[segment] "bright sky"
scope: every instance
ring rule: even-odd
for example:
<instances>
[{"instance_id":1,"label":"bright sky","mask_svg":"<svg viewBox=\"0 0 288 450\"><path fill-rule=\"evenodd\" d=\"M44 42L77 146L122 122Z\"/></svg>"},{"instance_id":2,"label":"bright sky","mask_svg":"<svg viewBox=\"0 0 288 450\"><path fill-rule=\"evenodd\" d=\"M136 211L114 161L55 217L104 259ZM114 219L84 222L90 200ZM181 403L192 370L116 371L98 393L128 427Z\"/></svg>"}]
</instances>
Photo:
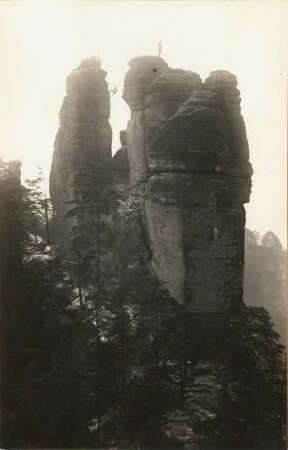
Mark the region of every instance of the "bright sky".
<instances>
[{"instance_id":1,"label":"bright sky","mask_svg":"<svg viewBox=\"0 0 288 450\"><path fill-rule=\"evenodd\" d=\"M0 1L0 124L0 153L5 160L18 159L22 161L22 179L35 176L37 166L41 166L48 177L52 157L54 140L58 127L58 114L65 92L65 79L72 69L78 66L81 60L95 54L101 54L102 66L108 73L107 79L111 87L116 85L119 91L111 98L111 123L113 130L113 153L119 148L119 130L125 129L129 116L129 109L121 98L124 76L130 59L141 54L157 54L159 40L162 39L162 56L171 67L197 71L204 80L212 70L225 69L236 74L242 99L242 113L245 119L250 147L250 157L254 168L253 191L247 210L247 226L264 234L268 229L277 234L286 247L286 166L287 88L287 1L194 1L188 2L172 1L168 2L68 1L23 1L19 2L9 1Z\"/></svg>"}]
</instances>

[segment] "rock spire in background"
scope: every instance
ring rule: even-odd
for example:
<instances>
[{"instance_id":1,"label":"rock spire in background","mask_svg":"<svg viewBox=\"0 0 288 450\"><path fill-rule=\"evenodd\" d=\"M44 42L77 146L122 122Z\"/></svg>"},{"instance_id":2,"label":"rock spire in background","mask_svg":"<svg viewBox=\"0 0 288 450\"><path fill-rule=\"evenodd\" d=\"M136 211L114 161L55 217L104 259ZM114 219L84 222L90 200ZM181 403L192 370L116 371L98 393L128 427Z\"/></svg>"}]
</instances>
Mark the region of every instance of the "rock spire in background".
<instances>
[{"instance_id":1,"label":"rock spire in background","mask_svg":"<svg viewBox=\"0 0 288 450\"><path fill-rule=\"evenodd\" d=\"M21 166L22 164L20 160L13 160L8 162L8 170L11 177L13 179L18 183L21 184Z\"/></svg>"}]
</instances>

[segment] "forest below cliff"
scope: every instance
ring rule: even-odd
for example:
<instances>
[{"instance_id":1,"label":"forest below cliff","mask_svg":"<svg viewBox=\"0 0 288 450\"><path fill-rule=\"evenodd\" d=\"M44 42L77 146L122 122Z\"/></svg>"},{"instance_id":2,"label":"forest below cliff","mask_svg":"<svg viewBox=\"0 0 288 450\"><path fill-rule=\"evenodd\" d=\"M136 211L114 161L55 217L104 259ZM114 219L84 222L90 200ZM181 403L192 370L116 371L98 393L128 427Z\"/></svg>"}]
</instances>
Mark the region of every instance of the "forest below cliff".
<instances>
[{"instance_id":1,"label":"forest below cliff","mask_svg":"<svg viewBox=\"0 0 288 450\"><path fill-rule=\"evenodd\" d=\"M79 236L71 235L65 248L59 241L59 233L49 198L45 194L41 176L23 185L9 170L9 166L2 161L0 169L1 245L1 369L1 448L150 448L267 449L286 448L286 416L285 397L286 375L284 347L279 343L279 332L284 342L285 326L285 266L286 254L276 236L270 231L262 238L254 231L246 230L245 257L245 305L238 314L232 313L224 319L205 319L189 312L175 301L141 265L127 273L111 296L104 288L93 289L93 274L88 261L99 263L90 242L79 241ZM128 216L132 227L135 219L134 204L128 201L118 203L122 214ZM106 229L100 245L108 250L111 237ZM91 251L80 253L79 248Z\"/></svg>"}]
</instances>

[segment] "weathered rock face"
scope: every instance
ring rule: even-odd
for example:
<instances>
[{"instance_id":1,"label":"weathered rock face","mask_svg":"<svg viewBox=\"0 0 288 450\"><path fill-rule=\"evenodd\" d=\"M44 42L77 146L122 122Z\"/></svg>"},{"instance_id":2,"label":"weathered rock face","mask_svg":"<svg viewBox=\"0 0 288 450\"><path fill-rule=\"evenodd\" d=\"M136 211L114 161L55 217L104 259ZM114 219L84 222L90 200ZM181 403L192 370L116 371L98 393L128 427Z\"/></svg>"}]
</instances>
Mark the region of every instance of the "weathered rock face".
<instances>
[{"instance_id":1,"label":"weathered rock face","mask_svg":"<svg viewBox=\"0 0 288 450\"><path fill-rule=\"evenodd\" d=\"M194 311L206 312L226 310L242 304L243 284L245 211L242 205L249 201L252 169L249 163L249 152L244 122L240 110L240 100L236 77L225 71L213 71L203 85L199 76L192 72L161 67L160 73L152 78L151 71L154 61L147 57L141 60L151 77L136 86L138 104L133 96L129 96L129 84L140 77L142 65L133 61L125 81L124 97L130 106L133 127L128 127L128 151L130 166L130 184L134 193L135 180L141 181L141 189L135 192L143 198L141 212L151 251L151 267L171 295ZM136 123L133 118L136 103L138 114L141 110L141 121ZM139 173L134 161L138 158L142 165Z\"/></svg>"},{"instance_id":2,"label":"weathered rock face","mask_svg":"<svg viewBox=\"0 0 288 450\"><path fill-rule=\"evenodd\" d=\"M238 120L235 114L230 116L230 112L220 95L214 92L204 90L194 92L169 121L156 132L150 144L148 153L149 167L153 174L147 185L146 196L146 214L153 256L152 266L165 282L171 294L177 292L177 299L196 311L205 311L226 309L238 305L242 300L243 286L245 211L242 204L249 201L251 169L248 159L248 149L245 131L235 136L235 131L241 129L243 121L238 108ZM164 211L171 211L172 207L175 211L171 219L169 235L166 232L167 222ZM174 247L178 247L177 258L177 267L181 268L175 278L173 259ZM162 249L164 245L167 256L163 257Z\"/></svg>"},{"instance_id":3,"label":"weathered rock face","mask_svg":"<svg viewBox=\"0 0 288 450\"><path fill-rule=\"evenodd\" d=\"M148 145L157 129L162 125L176 112L179 105L188 99L193 91L201 88L202 82L199 75L193 72L179 69L166 69L161 75L156 78L148 85L146 89L144 106L145 116L146 140L146 149L148 152ZM149 169L151 162L149 159Z\"/></svg>"},{"instance_id":4,"label":"weathered rock face","mask_svg":"<svg viewBox=\"0 0 288 450\"><path fill-rule=\"evenodd\" d=\"M130 171L130 190L136 195L143 194L145 183L149 177L149 170L147 157L148 149L148 145L156 129L164 123L176 110L178 106L190 96L193 91L201 86L202 82L199 76L193 72L169 68L162 58L154 56L143 56L132 59L129 64L130 68L125 77L123 99L127 102L131 109L131 117L128 124L127 133L127 142Z\"/></svg>"},{"instance_id":5,"label":"weathered rock face","mask_svg":"<svg viewBox=\"0 0 288 450\"><path fill-rule=\"evenodd\" d=\"M60 114L60 127L56 137L50 177L50 196L57 214L61 221L71 206L66 202L75 198L75 193L73 187L73 174L85 160L105 163L111 160L111 142L112 134L109 122L110 112L110 99L107 82L105 81L106 73L97 59L92 57L83 61L78 68L67 77L67 95L64 99Z\"/></svg>"},{"instance_id":6,"label":"weathered rock face","mask_svg":"<svg viewBox=\"0 0 288 450\"><path fill-rule=\"evenodd\" d=\"M154 56L143 56L135 58L130 61L130 68L125 77L123 99L127 102L131 109L131 117L128 123L127 130L127 139L128 155L130 171L130 189L135 193L142 193L146 182L149 176L146 147L146 135L144 108L145 90L151 81L166 69L167 65L162 58Z\"/></svg>"}]
</instances>

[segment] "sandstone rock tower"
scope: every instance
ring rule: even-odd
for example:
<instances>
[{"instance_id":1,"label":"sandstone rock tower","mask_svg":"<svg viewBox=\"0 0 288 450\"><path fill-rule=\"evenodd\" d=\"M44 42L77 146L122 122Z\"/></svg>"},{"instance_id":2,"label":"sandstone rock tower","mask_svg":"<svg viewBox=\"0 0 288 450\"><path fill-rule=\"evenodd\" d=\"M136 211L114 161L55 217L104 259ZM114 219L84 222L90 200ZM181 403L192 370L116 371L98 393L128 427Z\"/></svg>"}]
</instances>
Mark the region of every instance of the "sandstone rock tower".
<instances>
[{"instance_id":1,"label":"sandstone rock tower","mask_svg":"<svg viewBox=\"0 0 288 450\"><path fill-rule=\"evenodd\" d=\"M105 80L107 74L101 67L101 63L95 56L82 61L78 68L74 70L67 78L67 94L63 102L60 112L60 127L55 140L55 147L50 175L50 196L58 217L62 222L70 207L68 202L76 197L73 187L73 178L75 170L86 160L108 162L111 158L111 147L112 131L109 123L110 111L110 99L107 82Z\"/></svg>"},{"instance_id":2,"label":"sandstone rock tower","mask_svg":"<svg viewBox=\"0 0 288 450\"><path fill-rule=\"evenodd\" d=\"M126 76L123 97L131 107L131 117L127 132L128 155L130 166L130 182L131 192L142 197L141 211L152 255L151 262L152 269L174 298L194 312L223 311L240 305L242 301L243 286L245 210L243 204L249 201L252 169L249 160L248 145L244 123L240 110L240 100L236 77L225 71L212 72L203 85L195 72L169 69L161 58L145 56L130 60L130 70Z\"/></svg>"},{"instance_id":3,"label":"sandstone rock tower","mask_svg":"<svg viewBox=\"0 0 288 450\"><path fill-rule=\"evenodd\" d=\"M140 56L129 61L130 68L125 77L123 98L131 108L131 116L126 131L121 132L121 149L111 158L111 131L109 123L110 105L108 88L105 80L106 72L100 68L100 62L92 58L84 61L67 79L67 94L60 113L60 127L56 140L50 179L51 197L58 215L63 218L67 209L67 201L73 197L73 169L87 157L106 162L109 166L118 199L125 202L128 197L134 199L139 209L139 220L133 232L126 234L127 224L115 205L109 204L106 220L112 225L114 235L110 239L107 249L106 279L121 279L123 273L133 266L136 271L136 265L158 280L159 285L165 288L173 298L193 312L207 313L222 312L241 306L243 294L245 203L249 201L252 170L249 160L249 151L244 121L241 115L240 100L236 77L225 71L214 71L203 83L198 73L177 69L171 69L162 58L155 56Z\"/></svg>"}]
</instances>

